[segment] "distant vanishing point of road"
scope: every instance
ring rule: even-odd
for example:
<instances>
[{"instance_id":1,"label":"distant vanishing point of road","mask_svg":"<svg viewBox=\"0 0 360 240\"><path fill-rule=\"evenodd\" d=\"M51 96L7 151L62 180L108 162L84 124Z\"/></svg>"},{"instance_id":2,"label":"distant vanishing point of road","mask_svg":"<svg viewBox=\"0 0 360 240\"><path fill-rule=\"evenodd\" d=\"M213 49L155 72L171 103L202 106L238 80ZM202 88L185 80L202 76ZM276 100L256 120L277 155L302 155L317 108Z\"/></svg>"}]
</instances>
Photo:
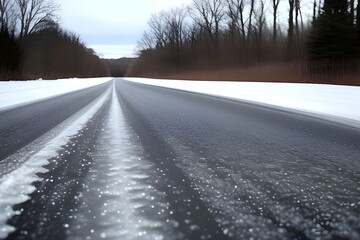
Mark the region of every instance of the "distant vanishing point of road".
<instances>
[{"instance_id":1,"label":"distant vanishing point of road","mask_svg":"<svg viewBox=\"0 0 360 240\"><path fill-rule=\"evenodd\" d=\"M0 239L206 239L360 239L360 129L309 115L303 115L281 109L177 90L140 84L118 79L96 86L0 112Z\"/></svg>"}]
</instances>

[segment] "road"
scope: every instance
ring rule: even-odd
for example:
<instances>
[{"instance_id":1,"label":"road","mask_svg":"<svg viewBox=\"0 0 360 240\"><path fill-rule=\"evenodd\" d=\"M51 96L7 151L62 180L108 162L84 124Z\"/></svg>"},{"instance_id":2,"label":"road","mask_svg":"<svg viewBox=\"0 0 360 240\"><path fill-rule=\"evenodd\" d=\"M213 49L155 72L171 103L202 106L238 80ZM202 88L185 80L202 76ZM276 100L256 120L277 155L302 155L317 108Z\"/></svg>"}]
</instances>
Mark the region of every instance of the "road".
<instances>
[{"instance_id":1,"label":"road","mask_svg":"<svg viewBox=\"0 0 360 240\"><path fill-rule=\"evenodd\" d=\"M7 197L14 210L2 226L1 221L5 215L0 215L0 236L10 239L360 239L360 129L319 118L265 106L176 90L138 84L119 79L102 85L0 113L0 202ZM24 168L29 166L36 175L26 182L18 180L5 182L6 179L19 179L27 174ZM28 189L29 199L18 200L15 189ZM72 132L66 128L70 126L81 126ZM83 125L76 122L86 115ZM47 164L38 164L45 159ZM52 149L45 148L50 144Z\"/></svg>"}]
</instances>

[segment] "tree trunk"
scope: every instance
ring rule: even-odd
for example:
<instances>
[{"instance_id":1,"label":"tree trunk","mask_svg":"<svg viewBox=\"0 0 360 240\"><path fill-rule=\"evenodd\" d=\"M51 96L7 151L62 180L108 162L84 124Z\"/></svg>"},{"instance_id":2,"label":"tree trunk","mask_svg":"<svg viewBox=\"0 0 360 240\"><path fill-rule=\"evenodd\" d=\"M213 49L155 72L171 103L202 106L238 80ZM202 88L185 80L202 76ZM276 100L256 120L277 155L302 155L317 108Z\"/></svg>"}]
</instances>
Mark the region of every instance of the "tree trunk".
<instances>
[{"instance_id":1,"label":"tree trunk","mask_svg":"<svg viewBox=\"0 0 360 240\"><path fill-rule=\"evenodd\" d=\"M298 41L299 33L299 15L300 5L299 0L295 0L295 24L296 38Z\"/></svg>"},{"instance_id":2,"label":"tree trunk","mask_svg":"<svg viewBox=\"0 0 360 240\"><path fill-rule=\"evenodd\" d=\"M360 28L360 1L358 1L357 8L357 20L356 23L359 30Z\"/></svg>"},{"instance_id":3,"label":"tree trunk","mask_svg":"<svg viewBox=\"0 0 360 240\"><path fill-rule=\"evenodd\" d=\"M244 10L243 2L240 2L242 3L238 6L239 8L240 17L241 31L243 40L245 41L246 37L245 25L244 16L243 10Z\"/></svg>"},{"instance_id":4,"label":"tree trunk","mask_svg":"<svg viewBox=\"0 0 360 240\"><path fill-rule=\"evenodd\" d=\"M316 9L317 7L316 0L314 0L313 5L313 11L312 24L314 24L316 19Z\"/></svg>"},{"instance_id":5,"label":"tree trunk","mask_svg":"<svg viewBox=\"0 0 360 240\"><path fill-rule=\"evenodd\" d=\"M280 0L274 0L272 1L273 5L273 45L276 46L277 38L277 17L278 7Z\"/></svg>"},{"instance_id":6,"label":"tree trunk","mask_svg":"<svg viewBox=\"0 0 360 240\"><path fill-rule=\"evenodd\" d=\"M251 49L250 42L251 44L252 27L252 20L254 11L255 1L256 0L251 0L249 18L248 29L247 40L247 44L246 48L247 54L246 53L247 58L247 62L249 65L251 54Z\"/></svg>"},{"instance_id":7,"label":"tree trunk","mask_svg":"<svg viewBox=\"0 0 360 240\"><path fill-rule=\"evenodd\" d=\"M356 20L356 24L358 35L359 41L360 39L360 1L358 1L357 7Z\"/></svg>"},{"instance_id":8,"label":"tree trunk","mask_svg":"<svg viewBox=\"0 0 360 240\"><path fill-rule=\"evenodd\" d=\"M352 26L354 25L355 15L355 0L350 0L350 22Z\"/></svg>"},{"instance_id":9,"label":"tree trunk","mask_svg":"<svg viewBox=\"0 0 360 240\"><path fill-rule=\"evenodd\" d=\"M289 14L288 25L289 23L288 30L288 60L292 60L293 56L293 43L294 37L293 39L294 29L293 15L294 11L294 1L296 0L289 0Z\"/></svg>"},{"instance_id":10,"label":"tree trunk","mask_svg":"<svg viewBox=\"0 0 360 240\"><path fill-rule=\"evenodd\" d=\"M318 7L318 14L316 15L320 16L321 12L321 0L319 0Z\"/></svg>"},{"instance_id":11,"label":"tree trunk","mask_svg":"<svg viewBox=\"0 0 360 240\"><path fill-rule=\"evenodd\" d=\"M249 41L250 37L252 29L252 18L254 10L255 0L251 0L251 4L250 8L249 17L248 32L248 39Z\"/></svg>"}]
</instances>

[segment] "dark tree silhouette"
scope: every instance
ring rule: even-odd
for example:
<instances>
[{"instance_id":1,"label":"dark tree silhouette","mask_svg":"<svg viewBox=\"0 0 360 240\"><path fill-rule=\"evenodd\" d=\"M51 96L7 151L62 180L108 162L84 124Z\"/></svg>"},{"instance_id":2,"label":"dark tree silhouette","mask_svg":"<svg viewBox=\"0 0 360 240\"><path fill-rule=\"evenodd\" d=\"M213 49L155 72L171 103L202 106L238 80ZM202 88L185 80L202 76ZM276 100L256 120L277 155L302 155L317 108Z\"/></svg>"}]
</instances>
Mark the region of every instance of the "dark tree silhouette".
<instances>
[{"instance_id":1,"label":"dark tree silhouette","mask_svg":"<svg viewBox=\"0 0 360 240\"><path fill-rule=\"evenodd\" d=\"M349 2L346 0L325 0L322 11L314 23L308 42L310 57L312 59L319 60L330 59L336 61L340 61L349 60L358 57L358 44L356 41L356 32L354 31L353 24L350 19L351 12L349 12Z\"/></svg>"},{"instance_id":2,"label":"dark tree silhouette","mask_svg":"<svg viewBox=\"0 0 360 240\"><path fill-rule=\"evenodd\" d=\"M20 63L20 47L16 39L15 38L14 33L10 33L7 27L2 26L0 30L0 79L2 80L11 78L15 77L17 72L19 71Z\"/></svg>"},{"instance_id":3,"label":"dark tree silhouette","mask_svg":"<svg viewBox=\"0 0 360 240\"><path fill-rule=\"evenodd\" d=\"M276 46L277 40L277 21L278 9L280 1L281 0L272 0L273 14L273 45Z\"/></svg>"},{"instance_id":4,"label":"dark tree silhouette","mask_svg":"<svg viewBox=\"0 0 360 240\"><path fill-rule=\"evenodd\" d=\"M110 74L105 64L95 55L92 49L88 49L84 44L80 42L79 37L75 34L68 32L66 32L58 28L48 28L27 36L23 42L23 60L22 73L25 78L36 78L41 77L45 79L50 79L62 77L87 77L106 76Z\"/></svg>"},{"instance_id":5,"label":"dark tree silhouette","mask_svg":"<svg viewBox=\"0 0 360 240\"><path fill-rule=\"evenodd\" d=\"M9 79L57 78L72 77L82 77L105 76L109 75L109 71L106 65L95 54L93 50L87 49L85 45L79 41L79 37L75 34L63 31L57 22L55 13L59 6L55 4L52 0L0 0L0 79L4 80ZM19 33L17 36L15 32Z\"/></svg>"},{"instance_id":6,"label":"dark tree silhouette","mask_svg":"<svg viewBox=\"0 0 360 240\"><path fill-rule=\"evenodd\" d=\"M294 16L295 0L289 0L289 8L288 27L288 60L290 60L293 58L294 46Z\"/></svg>"}]
</instances>

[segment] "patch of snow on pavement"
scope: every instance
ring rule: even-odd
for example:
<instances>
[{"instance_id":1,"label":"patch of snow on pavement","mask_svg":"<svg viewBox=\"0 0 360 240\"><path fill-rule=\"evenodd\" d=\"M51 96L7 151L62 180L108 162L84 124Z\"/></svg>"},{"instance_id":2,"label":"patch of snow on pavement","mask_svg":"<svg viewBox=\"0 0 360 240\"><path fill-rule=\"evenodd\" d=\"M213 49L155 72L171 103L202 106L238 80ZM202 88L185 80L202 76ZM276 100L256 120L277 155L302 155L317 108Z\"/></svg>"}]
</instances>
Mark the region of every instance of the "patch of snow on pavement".
<instances>
[{"instance_id":1,"label":"patch of snow on pavement","mask_svg":"<svg viewBox=\"0 0 360 240\"><path fill-rule=\"evenodd\" d=\"M72 79L50 80L19 81L0 82L0 111L9 108L36 101L63 94L74 91L79 90L90 87L110 81L113 78L88 78L80 79L74 78Z\"/></svg>"},{"instance_id":2,"label":"patch of snow on pavement","mask_svg":"<svg viewBox=\"0 0 360 240\"><path fill-rule=\"evenodd\" d=\"M114 82L111 108L102 127L102 132L96 142L97 150L93 153L94 163L91 168L83 183L84 190L78 198L81 203L76 215L70 224L68 240L84 239L88 235L88 239L100 239L104 238L113 239L179 239L173 235L173 223L165 220L169 218L168 205L163 201L163 193L159 192L151 183L152 172L154 168L153 164L145 159L143 151L132 132L127 125L118 100Z\"/></svg>"},{"instance_id":3,"label":"patch of snow on pavement","mask_svg":"<svg viewBox=\"0 0 360 240\"><path fill-rule=\"evenodd\" d=\"M24 202L28 200L30 195L35 189L32 183L41 179L37 174L47 172L47 169L43 167L49 163L47 160L57 155L62 146L66 144L72 136L78 133L103 105L109 98L111 95L110 89L103 94L84 108L67 120L42 137L42 148L37 151L30 151L32 155L28 156L29 149L26 146L17 153L2 161L3 163L10 162L11 159L15 159L16 161L23 162L20 166L13 170L4 174L5 175L0 174L0 239L4 238L15 229L13 227L7 224L7 220L13 216L21 213L13 211L13 206ZM0 165L2 170L7 168ZM30 158L23 160L20 158Z\"/></svg>"},{"instance_id":4,"label":"patch of snow on pavement","mask_svg":"<svg viewBox=\"0 0 360 240\"><path fill-rule=\"evenodd\" d=\"M358 126L360 121L360 87L319 84L278 83L248 82L203 81L173 80L147 79L143 78L124 78L124 80L145 84L158 86L223 97L239 100L243 100L265 104L312 113L319 114L329 117L334 120L340 121L344 121L348 124Z\"/></svg>"}]
</instances>

